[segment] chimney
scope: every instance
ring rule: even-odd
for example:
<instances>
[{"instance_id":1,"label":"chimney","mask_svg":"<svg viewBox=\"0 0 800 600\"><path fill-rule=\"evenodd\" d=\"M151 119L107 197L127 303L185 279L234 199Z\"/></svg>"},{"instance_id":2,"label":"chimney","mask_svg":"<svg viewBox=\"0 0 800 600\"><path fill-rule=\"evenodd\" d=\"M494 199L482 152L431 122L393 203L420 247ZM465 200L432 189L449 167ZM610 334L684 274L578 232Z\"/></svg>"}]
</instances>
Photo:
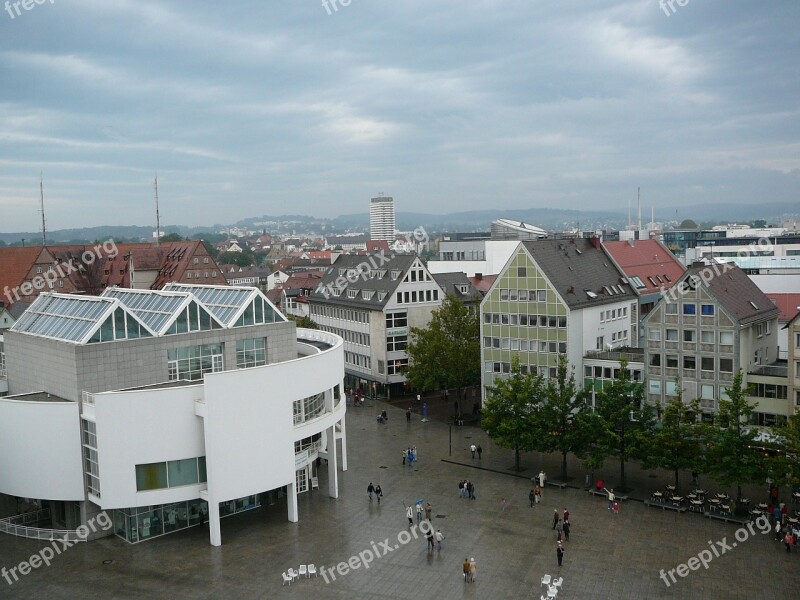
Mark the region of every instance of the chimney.
<instances>
[{"instance_id":1,"label":"chimney","mask_svg":"<svg viewBox=\"0 0 800 600\"><path fill-rule=\"evenodd\" d=\"M589 238L589 240L594 248L599 249L600 249L601 243L600 238L596 236L592 236L594 237Z\"/></svg>"},{"instance_id":2,"label":"chimney","mask_svg":"<svg viewBox=\"0 0 800 600\"><path fill-rule=\"evenodd\" d=\"M482 273L475 273L475 278L477 281L481 281L482 279Z\"/></svg>"}]
</instances>

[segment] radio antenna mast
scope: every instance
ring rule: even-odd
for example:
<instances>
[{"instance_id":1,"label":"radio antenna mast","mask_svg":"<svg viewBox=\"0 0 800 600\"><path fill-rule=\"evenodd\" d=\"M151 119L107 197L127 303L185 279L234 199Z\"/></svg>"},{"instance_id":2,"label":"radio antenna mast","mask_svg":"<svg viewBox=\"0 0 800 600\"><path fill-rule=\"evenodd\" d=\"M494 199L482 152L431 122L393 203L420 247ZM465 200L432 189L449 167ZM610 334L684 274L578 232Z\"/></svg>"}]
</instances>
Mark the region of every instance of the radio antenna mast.
<instances>
[{"instance_id":1,"label":"radio antenna mast","mask_svg":"<svg viewBox=\"0 0 800 600\"><path fill-rule=\"evenodd\" d=\"M42 174L40 171L40 209L42 221L42 234L43 246L46 246L47 241L46 236L46 224L44 204L43 189L43 181Z\"/></svg>"},{"instance_id":2,"label":"radio antenna mast","mask_svg":"<svg viewBox=\"0 0 800 600\"><path fill-rule=\"evenodd\" d=\"M154 188L156 208L156 246L160 248L160 224L159 201L158 196L157 177L157 173L154 180Z\"/></svg>"}]
</instances>

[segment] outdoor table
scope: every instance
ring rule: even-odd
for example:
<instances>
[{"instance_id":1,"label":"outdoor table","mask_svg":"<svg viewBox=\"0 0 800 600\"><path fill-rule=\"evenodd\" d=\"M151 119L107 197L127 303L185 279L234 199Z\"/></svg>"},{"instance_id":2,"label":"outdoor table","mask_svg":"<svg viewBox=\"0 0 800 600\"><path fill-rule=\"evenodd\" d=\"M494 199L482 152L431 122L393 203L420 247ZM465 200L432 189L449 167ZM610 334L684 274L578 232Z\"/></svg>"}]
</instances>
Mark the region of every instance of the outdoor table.
<instances>
[{"instance_id":1,"label":"outdoor table","mask_svg":"<svg viewBox=\"0 0 800 600\"><path fill-rule=\"evenodd\" d=\"M655 491L657 492L653 492L652 495L653 499L662 500L663 498L663 493L659 492Z\"/></svg>"},{"instance_id":2,"label":"outdoor table","mask_svg":"<svg viewBox=\"0 0 800 600\"><path fill-rule=\"evenodd\" d=\"M764 511L768 509L768 505L764 503L762 503L757 505L757 508Z\"/></svg>"},{"instance_id":3,"label":"outdoor table","mask_svg":"<svg viewBox=\"0 0 800 600\"><path fill-rule=\"evenodd\" d=\"M710 499L709 502L712 506L716 508L717 507L721 504L721 500L717 498L712 498L714 499Z\"/></svg>"},{"instance_id":4,"label":"outdoor table","mask_svg":"<svg viewBox=\"0 0 800 600\"><path fill-rule=\"evenodd\" d=\"M788 518L788 522L793 525L796 525L800 523L800 519L794 518Z\"/></svg>"},{"instance_id":5,"label":"outdoor table","mask_svg":"<svg viewBox=\"0 0 800 600\"><path fill-rule=\"evenodd\" d=\"M690 500L690 508L693 512L696 509L702 509L704 502L699 500Z\"/></svg>"},{"instance_id":6,"label":"outdoor table","mask_svg":"<svg viewBox=\"0 0 800 600\"><path fill-rule=\"evenodd\" d=\"M676 495L672 497L672 501L673 505L678 506L683 502L684 498Z\"/></svg>"},{"instance_id":7,"label":"outdoor table","mask_svg":"<svg viewBox=\"0 0 800 600\"><path fill-rule=\"evenodd\" d=\"M690 501L697 500L697 495L692 493L688 493L690 494L687 494L686 498L690 500Z\"/></svg>"},{"instance_id":8,"label":"outdoor table","mask_svg":"<svg viewBox=\"0 0 800 600\"><path fill-rule=\"evenodd\" d=\"M725 500L729 499L729 496L727 494L723 493L717 493L716 492L715 497L721 500Z\"/></svg>"},{"instance_id":9,"label":"outdoor table","mask_svg":"<svg viewBox=\"0 0 800 600\"><path fill-rule=\"evenodd\" d=\"M707 492L705 491L707 490L699 489L700 488L696 489L693 492L699 496L705 496Z\"/></svg>"},{"instance_id":10,"label":"outdoor table","mask_svg":"<svg viewBox=\"0 0 800 600\"><path fill-rule=\"evenodd\" d=\"M676 489L676 487L672 485L666 485L665 488L667 491L674 492Z\"/></svg>"}]
</instances>

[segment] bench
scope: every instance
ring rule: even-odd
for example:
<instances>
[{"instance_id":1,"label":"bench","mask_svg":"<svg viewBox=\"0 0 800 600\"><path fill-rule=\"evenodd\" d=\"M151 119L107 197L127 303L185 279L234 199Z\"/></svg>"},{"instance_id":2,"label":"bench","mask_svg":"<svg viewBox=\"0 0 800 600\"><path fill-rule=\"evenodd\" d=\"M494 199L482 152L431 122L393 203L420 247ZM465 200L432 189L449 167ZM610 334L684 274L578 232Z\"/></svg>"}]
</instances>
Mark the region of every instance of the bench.
<instances>
[{"instance_id":1,"label":"bench","mask_svg":"<svg viewBox=\"0 0 800 600\"><path fill-rule=\"evenodd\" d=\"M605 491L593 489L588 490L589 494L602 497L602 498L607 499L609 495ZM626 496L615 494L615 501L628 501L628 496Z\"/></svg>"},{"instance_id":2,"label":"bench","mask_svg":"<svg viewBox=\"0 0 800 600\"><path fill-rule=\"evenodd\" d=\"M545 482L546 486L557 487L563 490L567 488L567 483L562 482L558 481L547 481Z\"/></svg>"},{"instance_id":3,"label":"bench","mask_svg":"<svg viewBox=\"0 0 800 600\"><path fill-rule=\"evenodd\" d=\"M708 512L703 513L705 517L712 519L722 520L720 521L735 523L740 524L744 524L752 520L751 518L741 517L731 514L723 514L716 512L710 512L706 511Z\"/></svg>"},{"instance_id":4,"label":"bench","mask_svg":"<svg viewBox=\"0 0 800 600\"><path fill-rule=\"evenodd\" d=\"M645 501L644 503L646 506L668 510L670 510L681 513L687 512L687 508L682 506L677 506L668 501L664 503L660 502Z\"/></svg>"}]
</instances>

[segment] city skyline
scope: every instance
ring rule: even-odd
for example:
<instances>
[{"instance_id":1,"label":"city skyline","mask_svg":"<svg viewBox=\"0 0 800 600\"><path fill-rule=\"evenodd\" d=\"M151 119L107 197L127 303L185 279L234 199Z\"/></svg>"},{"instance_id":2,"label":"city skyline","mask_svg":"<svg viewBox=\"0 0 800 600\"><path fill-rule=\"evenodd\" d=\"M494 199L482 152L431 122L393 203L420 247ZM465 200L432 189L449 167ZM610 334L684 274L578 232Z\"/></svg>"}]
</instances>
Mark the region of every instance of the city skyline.
<instances>
[{"instance_id":1,"label":"city skyline","mask_svg":"<svg viewBox=\"0 0 800 600\"><path fill-rule=\"evenodd\" d=\"M0 106L0 206L3 231L38 230L39 173L43 174L47 216L54 229L120 223L148 224L154 204L152 182L158 172L162 217L165 223L231 223L251 215L289 212L325 216L363 212L364 201L384 189L412 212L451 212L499 205L508 208L546 207L624 210L641 185L644 207L796 201L800 175L795 24L800 7L788 1L759 5L730 1L724 11L708 3L692 2L666 13L656 0L599 0L540 5L512 1L455 8L442 2L334 3L328 11L316 1L271 7L199 2L185 7L159 2L76 0L70 3L48 2L18 13L0 12Z\"/></svg>"}]
</instances>

